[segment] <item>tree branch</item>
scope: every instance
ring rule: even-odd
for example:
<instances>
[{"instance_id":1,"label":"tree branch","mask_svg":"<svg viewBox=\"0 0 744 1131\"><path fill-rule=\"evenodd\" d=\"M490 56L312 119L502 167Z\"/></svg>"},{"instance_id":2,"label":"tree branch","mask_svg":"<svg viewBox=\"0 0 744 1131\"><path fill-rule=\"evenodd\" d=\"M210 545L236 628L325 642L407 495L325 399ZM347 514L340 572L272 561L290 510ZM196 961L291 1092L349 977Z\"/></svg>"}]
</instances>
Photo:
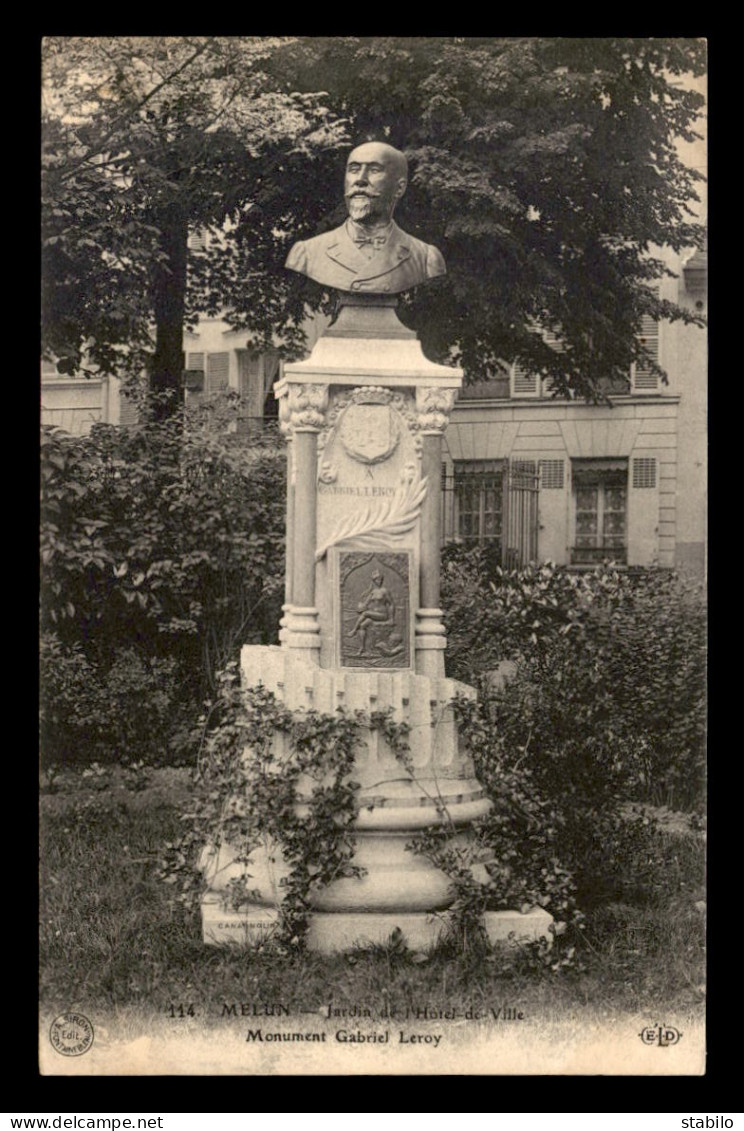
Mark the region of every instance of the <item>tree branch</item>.
<instances>
[{"instance_id":1,"label":"tree branch","mask_svg":"<svg viewBox=\"0 0 744 1131\"><path fill-rule=\"evenodd\" d=\"M96 152L100 153L104 152L105 147L114 136L120 124L129 117L139 113L146 104L159 92L185 70L212 45L215 37L208 37L206 41L195 50L192 55L167 76L142 98L140 102L129 110L119 115L114 121L109 130L100 141L97 147L93 148L61 176L60 180L63 182L73 175L80 167L89 162Z\"/></svg>"}]
</instances>

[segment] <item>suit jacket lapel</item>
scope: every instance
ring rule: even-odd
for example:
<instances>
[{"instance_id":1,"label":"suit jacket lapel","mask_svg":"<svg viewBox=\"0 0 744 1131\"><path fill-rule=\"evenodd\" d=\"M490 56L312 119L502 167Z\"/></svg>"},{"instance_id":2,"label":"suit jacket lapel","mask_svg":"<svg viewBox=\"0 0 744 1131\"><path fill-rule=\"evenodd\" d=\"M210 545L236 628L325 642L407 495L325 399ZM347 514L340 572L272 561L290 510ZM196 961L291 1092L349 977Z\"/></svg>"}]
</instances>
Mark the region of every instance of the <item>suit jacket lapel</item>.
<instances>
[{"instance_id":1,"label":"suit jacket lapel","mask_svg":"<svg viewBox=\"0 0 744 1131\"><path fill-rule=\"evenodd\" d=\"M383 276L403 265L410 257L411 252L407 236L393 222L393 229L383 252L371 260L367 259L349 235L345 223L340 230L337 240L327 248L326 253L336 263L345 268L359 279L371 279Z\"/></svg>"},{"instance_id":2,"label":"suit jacket lapel","mask_svg":"<svg viewBox=\"0 0 744 1131\"><path fill-rule=\"evenodd\" d=\"M386 260L390 265L384 273L397 269L409 259L411 254L410 241L404 232L394 223L392 232L386 248Z\"/></svg>"},{"instance_id":3,"label":"suit jacket lapel","mask_svg":"<svg viewBox=\"0 0 744 1131\"><path fill-rule=\"evenodd\" d=\"M326 249L327 256L354 275L364 274L364 269L369 267L370 263L348 234L345 223L339 231L337 240Z\"/></svg>"}]
</instances>

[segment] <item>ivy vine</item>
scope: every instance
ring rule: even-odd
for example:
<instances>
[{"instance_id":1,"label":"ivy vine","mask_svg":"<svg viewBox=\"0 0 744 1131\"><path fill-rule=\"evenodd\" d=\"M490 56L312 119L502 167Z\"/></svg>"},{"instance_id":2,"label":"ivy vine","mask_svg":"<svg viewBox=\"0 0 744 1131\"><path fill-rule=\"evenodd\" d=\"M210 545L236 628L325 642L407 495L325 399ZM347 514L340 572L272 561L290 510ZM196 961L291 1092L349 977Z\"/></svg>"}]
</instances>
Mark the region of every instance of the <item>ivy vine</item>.
<instances>
[{"instance_id":1,"label":"ivy vine","mask_svg":"<svg viewBox=\"0 0 744 1131\"><path fill-rule=\"evenodd\" d=\"M313 893L343 877L360 877L365 871L353 862L355 845L353 827L359 811L359 783L353 779L354 760L366 730L378 731L410 773L409 726L392 719L392 709L368 713L339 708L334 716L313 710L290 710L265 687L241 688L237 664L230 664L218 677L218 693L200 720L200 753L193 783L192 804L183 817L188 829L178 841L167 845L160 872L163 881L179 886L178 900L193 908L205 890L205 880L195 865L205 845L214 850L229 844L235 862L244 865L245 875L229 882L225 897L234 910L256 899L250 885L250 857L261 844L272 843L278 846L289 872L280 882L283 889L278 944L298 949L305 944Z\"/></svg>"},{"instance_id":2,"label":"ivy vine","mask_svg":"<svg viewBox=\"0 0 744 1131\"><path fill-rule=\"evenodd\" d=\"M194 908L208 886L196 863L204 850L229 845L234 862L243 866L243 874L229 882L222 896L233 911L257 901L251 885L251 858L259 847L268 845L280 852L288 871L280 882L282 892L277 945L295 950L305 945L314 893L342 878L361 877L365 870L354 862L355 824L361 805L359 783L353 778L355 757L371 731L377 731L413 782L417 781L409 744L410 726L394 719L392 708L367 713L339 708L334 715L286 708L266 687L242 688L237 663L219 674L217 694L201 719L200 753L193 784L192 804L183 817L187 828L182 838L167 845L160 878L178 887L177 900ZM449 878L454 898L448 912L450 942L462 951L478 951L488 946L484 925L484 911L505 904L499 893L533 904L532 884L506 883L498 867L483 866L494 836L491 817L475 825L470 842L461 841L443 799L434 797L441 824L413 835L407 848L430 859ZM467 704L452 701L460 724L467 728Z\"/></svg>"}]
</instances>

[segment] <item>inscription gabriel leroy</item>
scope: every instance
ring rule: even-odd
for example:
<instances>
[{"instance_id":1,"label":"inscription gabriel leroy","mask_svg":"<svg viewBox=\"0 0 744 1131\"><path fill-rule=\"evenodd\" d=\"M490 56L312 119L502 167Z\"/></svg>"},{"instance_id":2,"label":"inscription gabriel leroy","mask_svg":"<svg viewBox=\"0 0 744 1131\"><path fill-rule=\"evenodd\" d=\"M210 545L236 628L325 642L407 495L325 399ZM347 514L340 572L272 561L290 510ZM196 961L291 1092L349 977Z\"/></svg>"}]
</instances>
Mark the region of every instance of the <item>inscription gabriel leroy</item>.
<instances>
[{"instance_id":1,"label":"inscription gabriel leroy","mask_svg":"<svg viewBox=\"0 0 744 1131\"><path fill-rule=\"evenodd\" d=\"M409 666L409 608L408 589L409 557L407 553L372 554L346 551L339 556L341 628L341 665L347 667L404 668Z\"/></svg>"},{"instance_id":2,"label":"inscription gabriel leroy","mask_svg":"<svg viewBox=\"0 0 744 1131\"><path fill-rule=\"evenodd\" d=\"M292 246L285 266L325 286L348 292L397 294L446 273L444 260L438 249L403 232L391 219L397 203L404 193L408 182L407 159L403 153L386 143L368 142L354 149L347 160L344 194L348 215L346 222L338 228Z\"/></svg>"}]
</instances>

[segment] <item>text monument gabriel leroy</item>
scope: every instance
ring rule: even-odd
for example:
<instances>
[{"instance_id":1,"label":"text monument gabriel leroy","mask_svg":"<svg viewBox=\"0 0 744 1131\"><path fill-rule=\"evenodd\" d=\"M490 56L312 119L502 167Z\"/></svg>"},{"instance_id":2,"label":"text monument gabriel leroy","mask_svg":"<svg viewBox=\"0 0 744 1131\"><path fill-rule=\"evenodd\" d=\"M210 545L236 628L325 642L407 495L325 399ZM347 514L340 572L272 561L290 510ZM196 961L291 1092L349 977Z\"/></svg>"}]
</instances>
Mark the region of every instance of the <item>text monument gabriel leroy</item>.
<instances>
[{"instance_id":1,"label":"text monument gabriel leroy","mask_svg":"<svg viewBox=\"0 0 744 1131\"><path fill-rule=\"evenodd\" d=\"M287 545L285 596L278 646L244 646L240 670L245 687L264 686L291 710L385 712L409 727L410 755L402 765L378 728L363 728L352 777L359 784L353 861L360 871L312 891L308 946L324 953L387 941L397 927L410 947L420 949L436 944L455 896L450 879L426 857L408 850L412 838L430 828L445 829L464 848L471 839L470 825L491 808L459 737L451 705L456 694L474 697L474 690L444 676L446 637L440 606L440 495L442 439L462 377L461 370L428 361L415 334L397 320L395 295L446 273L439 250L404 233L392 218L405 189L408 175L405 154L382 142L366 142L350 152L343 189L349 217L338 229L293 245L286 266L338 292L339 314L304 361L287 365L275 388L281 428L288 442ZM230 844L205 846L201 865L209 886L201 908L205 942L258 942L277 925L286 868L278 845L255 850L249 861L251 903L229 911L227 891L247 871ZM538 908L524 915L512 911L486 912L484 924L491 938L544 936L552 918ZM484 863L473 863L474 879L489 879Z\"/></svg>"}]
</instances>

